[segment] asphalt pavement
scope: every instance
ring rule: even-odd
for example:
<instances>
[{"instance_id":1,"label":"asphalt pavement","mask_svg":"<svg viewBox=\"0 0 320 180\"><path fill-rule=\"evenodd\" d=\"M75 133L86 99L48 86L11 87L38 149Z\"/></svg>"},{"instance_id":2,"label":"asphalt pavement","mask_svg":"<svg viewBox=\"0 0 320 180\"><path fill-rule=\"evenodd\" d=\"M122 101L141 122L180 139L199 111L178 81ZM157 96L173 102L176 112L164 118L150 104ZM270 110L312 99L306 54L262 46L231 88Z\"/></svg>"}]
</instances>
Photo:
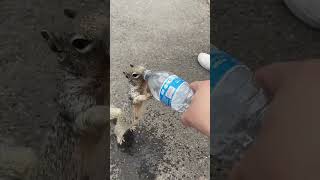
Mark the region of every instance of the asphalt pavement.
<instances>
[{"instance_id":1,"label":"asphalt pavement","mask_svg":"<svg viewBox=\"0 0 320 180\"><path fill-rule=\"evenodd\" d=\"M209 26L210 16L209 5L206 0L164 0L160 1L144 0L131 1L117 0L111 0L111 103L121 108L127 99L125 95L128 90L128 83L121 72L131 64L143 65L152 70L161 70L170 71L180 76L189 82L209 79L209 72L200 67L197 61L197 55L201 52L209 52L210 45L209 40L210 35ZM175 112L152 99L147 105L146 114L135 133L130 147L120 148L116 145L115 135L111 132L110 155L111 162L110 169L112 179L195 179L209 177L209 139L195 130L184 127L180 121L180 114Z\"/></svg>"}]
</instances>

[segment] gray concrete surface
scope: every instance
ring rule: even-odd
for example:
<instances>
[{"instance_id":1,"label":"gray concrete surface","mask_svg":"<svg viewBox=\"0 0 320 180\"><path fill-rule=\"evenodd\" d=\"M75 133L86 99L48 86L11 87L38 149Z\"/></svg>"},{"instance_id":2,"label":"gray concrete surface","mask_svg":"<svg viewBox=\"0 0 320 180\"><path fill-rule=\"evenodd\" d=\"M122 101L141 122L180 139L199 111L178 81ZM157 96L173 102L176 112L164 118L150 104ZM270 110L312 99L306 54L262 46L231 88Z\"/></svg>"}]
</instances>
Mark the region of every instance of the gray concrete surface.
<instances>
[{"instance_id":1,"label":"gray concrete surface","mask_svg":"<svg viewBox=\"0 0 320 180\"><path fill-rule=\"evenodd\" d=\"M252 68L256 68L266 64L283 61L298 60L320 57L320 32L311 28L295 17L284 4L282 0L266 0L257 2L256 0L241 0L237 1L229 0L216 0L214 3L212 21L215 23L211 23L212 43L223 49L247 64Z\"/></svg>"},{"instance_id":2,"label":"gray concrete surface","mask_svg":"<svg viewBox=\"0 0 320 180\"><path fill-rule=\"evenodd\" d=\"M51 18L60 7L53 3L45 3L34 1L23 2L13 1L0 1L0 39L0 98L0 137L12 137L20 145L32 147L38 150L39 144L49 125L51 120L55 115L56 109L53 97L55 96L56 68L56 57L49 50L39 34L41 28L49 26L48 22L53 25L57 19ZM46 8L48 5L52 9Z\"/></svg>"},{"instance_id":3,"label":"gray concrete surface","mask_svg":"<svg viewBox=\"0 0 320 180\"><path fill-rule=\"evenodd\" d=\"M214 0L214 5L211 10L213 14L211 17L211 43L224 50L249 66L254 70L264 65L278 62L296 60L302 60L314 58L320 58L320 31L313 29L306 25L294 16L285 5L282 0L266 0L262 1L252 0ZM222 180L226 179L226 167L232 168L230 164L220 164L216 162L212 162L211 171L212 179L217 180Z\"/></svg>"},{"instance_id":4,"label":"gray concrete surface","mask_svg":"<svg viewBox=\"0 0 320 180\"><path fill-rule=\"evenodd\" d=\"M123 94L128 92L127 82L121 71L130 64L145 64L147 68L155 70L165 70L173 72L190 82L197 80L204 80L209 78L209 73L200 67L196 60L198 53L203 52L209 52L209 6L206 0L164 0L160 1L140 0L135 1L111 0L111 103L119 107L127 100ZM180 121L180 114L176 113L153 100L147 106L147 112L138 129L132 146L124 151L116 145L115 136L111 133L110 153L111 165L110 163L111 179L196 179L202 177L209 177L209 139L191 129L184 128Z\"/></svg>"}]
</instances>

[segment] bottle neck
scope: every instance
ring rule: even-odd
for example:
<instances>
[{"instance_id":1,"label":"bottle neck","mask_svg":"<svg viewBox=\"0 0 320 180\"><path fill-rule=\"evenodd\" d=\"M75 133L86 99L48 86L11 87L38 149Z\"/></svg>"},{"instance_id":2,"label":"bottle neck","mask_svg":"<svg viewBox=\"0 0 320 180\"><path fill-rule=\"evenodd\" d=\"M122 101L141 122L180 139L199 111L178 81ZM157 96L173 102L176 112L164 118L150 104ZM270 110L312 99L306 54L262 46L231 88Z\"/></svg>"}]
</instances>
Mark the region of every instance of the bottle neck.
<instances>
[{"instance_id":1,"label":"bottle neck","mask_svg":"<svg viewBox=\"0 0 320 180\"><path fill-rule=\"evenodd\" d=\"M143 74L144 81L145 80L149 80L147 79L149 78L151 74L151 70L145 70Z\"/></svg>"}]
</instances>

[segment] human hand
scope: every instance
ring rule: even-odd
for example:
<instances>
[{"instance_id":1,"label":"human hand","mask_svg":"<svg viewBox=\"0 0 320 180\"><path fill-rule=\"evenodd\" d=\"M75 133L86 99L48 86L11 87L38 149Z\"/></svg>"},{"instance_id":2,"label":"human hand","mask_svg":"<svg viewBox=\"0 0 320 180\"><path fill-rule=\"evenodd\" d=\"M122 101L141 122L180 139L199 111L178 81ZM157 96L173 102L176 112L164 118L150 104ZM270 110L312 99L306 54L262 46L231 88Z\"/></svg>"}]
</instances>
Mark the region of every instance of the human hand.
<instances>
[{"instance_id":1,"label":"human hand","mask_svg":"<svg viewBox=\"0 0 320 180\"><path fill-rule=\"evenodd\" d=\"M208 80L204 81L197 81L190 84L190 86L194 91L195 93L192 99L192 101L187 111L182 114L182 123L186 126L191 127L196 129L202 133L208 136L210 136L210 82L211 81Z\"/></svg>"},{"instance_id":2,"label":"human hand","mask_svg":"<svg viewBox=\"0 0 320 180\"><path fill-rule=\"evenodd\" d=\"M320 89L319 77L320 77L320 61L303 62L278 63L263 68L257 71L256 78L272 99L264 118L262 127L255 144L250 147L239 164L235 165L231 173L230 179L235 180L265 180L276 179L286 180L319 179L320 149Z\"/></svg>"}]
</instances>

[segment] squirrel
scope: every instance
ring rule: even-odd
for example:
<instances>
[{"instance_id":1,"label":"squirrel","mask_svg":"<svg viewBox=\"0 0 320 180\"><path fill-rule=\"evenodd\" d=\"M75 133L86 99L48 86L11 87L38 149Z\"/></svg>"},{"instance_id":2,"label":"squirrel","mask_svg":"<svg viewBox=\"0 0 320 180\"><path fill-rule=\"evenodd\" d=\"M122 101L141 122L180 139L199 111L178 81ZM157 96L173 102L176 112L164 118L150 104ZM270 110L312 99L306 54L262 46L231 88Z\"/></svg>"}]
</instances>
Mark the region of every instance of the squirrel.
<instances>
[{"instance_id":1,"label":"squirrel","mask_svg":"<svg viewBox=\"0 0 320 180\"><path fill-rule=\"evenodd\" d=\"M62 30L62 32L52 32L42 29L41 34L43 38L47 43L49 47L57 56L60 71L57 86L58 95L56 98L59 113L52 123L52 131L48 132L47 140L40 155L38 169L34 174L32 179L83 179L97 177L106 176L104 167L98 168L94 166L90 167L90 164L99 164L105 165L103 159L101 154L96 153L99 149L100 141L107 133L109 108L108 102L110 97L107 91L109 85L108 81L109 69L109 43L110 39L109 34L109 12L96 10L83 14L78 14L74 9L64 9L64 15L69 19L73 26L72 30ZM108 144L107 139L103 144Z\"/></svg>"},{"instance_id":2,"label":"squirrel","mask_svg":"<svg viewBox=\"0 0 320 180\"><path fill-rule=\"evenodd\" d=\"M69 118L74 120L73 128L80 133L86 133L86 131L95 131L94 126L98 126L106 123L106 120L96 114L102 114L106 117L107 116L106 112L108 109L106 102L109 98L107 92L105 92L107 84L109 51L108 15L96 13L82 16L78 19L76 11L69 9L65 9L64 12L65 16L72 19L74 23L74 32L70 33L55 33L45 30L41 31L41 35L47 42L51 50L57 54L59 66L62 71L62 76L59 80L58 88L59 94L57 101L65 115Z\"/></svg>"},{"instance_id":3,"label":"squirrel","mask_svg":"<svg viewBox=\"0 0 320 180\"><path fill-rule=\"evenodd\" d=\"M126 116L123 110L112 105L109 107L105 104L109 97L106 91L108 70L107 66L109 58L109 20L106 14L95 13L79 17L76 11L69 9L65 9L63 14L72 20L74 27L74 31L70 33L62 32L63 33L50 32L46 30L41 31L41 35L47 43L49 47L58 57L58 64L61 70L61 75L58 85L58 94L57 101L60 112L58 116L54 119L52 132L49 132L47 143L43 145L43 150L37 157L31 149L22 147L13 147L0 144L0 156L4 155L6 162L13 166L11 172L18 177L23 176L25 171L29 173L31 170L36 169L31 175L30 179L78 179L78 177L88 177L88 173L83 166L87 161L79 158L78 151L75 147L79 145L79 136L95 133L105 126L109 124L107 117L110 110L110 119L116 119L115 133L119 144L124 142L123 135L129 130L134 130L143 116L145 102L152 97L146 82L143 78L144 67L131 65L125 72L123 72L129 83L129 97L126 106L130 108L132 115ZM30 158L26 160L20 157L27 157Z\"/></svg>"},{"instance_id":4,"label":"squirrel","mask_svg":"<svg viewBox=\"0 0 320 180\"><path fill-rule=\"evenodd\" d=\"M144 105L147 100L151 99L152 95L146 81L144 79L144 75L145 67L138 65L137 66L130 64L130 67L125 71L123 73L128 80L129 86L128 100L125 104L123 109L129 109L131 110L130 114L126 115L121 109L115 107L111 107L111 118L117 120L115 125L114 132L117 138L117 142L121 145L124 141L124 134L129 130L134 131L139 123L144 113Z\"/></svg>"},{"instance_id":5,"label":"squirrel","mask_svg":"<svg viewBox=\"0 0 320 180\"><path fill-rule=\"evenodd\" d=\"M95 9L94 13L89 13L83 16L78 16L77 12L71 9L64 9L65 16L72 19L74 29L70 32L53 33L46 30L41 31L41 35L47 43L49 47L57 56L58 62L61 72L59 73L60 77L57 85L58 95L56 99L59 109L59 114L55 117L51 123L52 127L48 132L46 140L39 152L36 153L34 149L18 145L12 140L6 140L10 138L0 138L0 179L30 179L34 180L43 179L83 179L94 173L94 170L87 168L89 163L93 161L90 155L95 154L94 149L87 144L81 145L81 141L89 136L93 136L96 142L103 129L107 126L108 107L105 102L108 102L109 95L106 91L108 84L107 82L109 54L109 12L99 13ZM102 166L103 172L103 176L105 176L105 170ZM87 145L88 149L82 148Z\"/></svg>"}]
</instances>

